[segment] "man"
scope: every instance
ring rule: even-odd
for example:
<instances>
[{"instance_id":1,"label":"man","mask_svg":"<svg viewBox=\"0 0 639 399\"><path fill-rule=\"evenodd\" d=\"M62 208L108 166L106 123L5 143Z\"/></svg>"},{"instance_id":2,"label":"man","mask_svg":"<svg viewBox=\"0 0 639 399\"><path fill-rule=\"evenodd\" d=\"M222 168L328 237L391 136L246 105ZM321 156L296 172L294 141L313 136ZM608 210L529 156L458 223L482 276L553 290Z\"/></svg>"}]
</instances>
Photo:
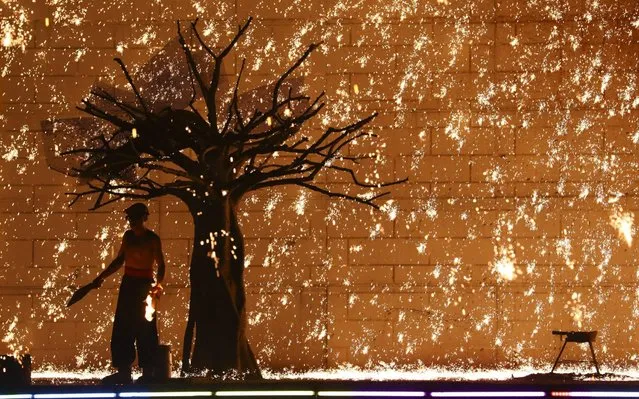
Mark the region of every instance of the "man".
<instances>
[{"instance_id":1,"label":"man","mask_svg":"<svg viewBox=\"0 0 639 399\"><path fill-rule=\"evenodd\" d=\"M102 383L113 384L124 384L132 382L131 367L135 359L137 343L138 365L142 368L143 374L137 382L147 382L153 379L154 358L158 345L158 336L155 314L150 322L145 319L145 300L149 294L159 296L162 291L162 282L165 276L165 265L159 236L145 227L144 223L148 220L149 210L143 203L135 203L125 210L130 227L124 234L117 257L92 281L96 287L101 286L104 280L124 266L124 274L120 287L112 333L111 343L112 365L117 369L116 373L104 378ZM154 263L158 264L157 281L154 286Z\"/></svg>"}]
</instances>

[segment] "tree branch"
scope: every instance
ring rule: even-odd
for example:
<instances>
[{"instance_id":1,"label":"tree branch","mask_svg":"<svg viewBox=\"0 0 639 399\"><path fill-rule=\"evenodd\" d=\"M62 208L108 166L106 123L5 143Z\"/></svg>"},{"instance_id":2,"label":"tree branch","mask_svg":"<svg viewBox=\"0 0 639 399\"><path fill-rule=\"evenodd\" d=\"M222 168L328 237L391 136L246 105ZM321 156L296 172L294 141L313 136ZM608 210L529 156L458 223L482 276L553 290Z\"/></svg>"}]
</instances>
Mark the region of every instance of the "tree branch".
<instances>
[{"instance_id":1,"label":"tree branch","mask_svg":"<svg viewBox=\"0 0 639 399\"><path fill-rule=\"evenodd\" d=\"M140 94L131 77L125 65L121 59L116 57L114 59L120 66L125 75L126 78L136 97L140 103L146 115L150 117L151 115L146 105L144 100Z\"/></svg>"}]
</instances>

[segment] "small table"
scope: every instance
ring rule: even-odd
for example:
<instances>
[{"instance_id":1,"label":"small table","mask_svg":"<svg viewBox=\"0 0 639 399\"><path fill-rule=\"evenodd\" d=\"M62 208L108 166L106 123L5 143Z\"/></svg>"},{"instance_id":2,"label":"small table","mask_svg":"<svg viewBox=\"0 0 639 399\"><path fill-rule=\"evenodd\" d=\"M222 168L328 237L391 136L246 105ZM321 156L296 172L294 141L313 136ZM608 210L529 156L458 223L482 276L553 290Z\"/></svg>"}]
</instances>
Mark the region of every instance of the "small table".
<instances>
[{"instance_id":1,"label":"small table","mask_svg":"<svg viewBox=\"0 0 639 399\"><path fill-rule=\"evenodd\" d=\"M560 358L568 342L581 343L588 343L592 357L592 363L594 364L597 374L601 374L600 373L593 346L592 342L596 339L597 331L563 331L553 330L552 333L554 335L558 335L561 337L565 337L563 345L558 355L551 371L552 374L560 361Z\"/></svg>"}]
</instances>

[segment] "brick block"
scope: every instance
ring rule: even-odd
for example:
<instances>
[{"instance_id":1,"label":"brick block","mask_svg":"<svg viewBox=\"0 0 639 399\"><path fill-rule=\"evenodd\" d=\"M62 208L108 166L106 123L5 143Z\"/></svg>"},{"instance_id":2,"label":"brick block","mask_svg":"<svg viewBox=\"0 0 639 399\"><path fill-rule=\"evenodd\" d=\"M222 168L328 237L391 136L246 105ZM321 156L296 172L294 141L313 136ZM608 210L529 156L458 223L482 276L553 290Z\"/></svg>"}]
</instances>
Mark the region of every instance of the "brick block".
<instances>
[{"instance_id":1,"label":"brick block","mask_svg":"<svg viewBox=\"0 0 639 399\"><path fill-rule=\"evenodd\" d=\"M260 212L265 213L279 214L285 211L289 212L292 210L301 211L303 206L304 213L316 207L321 207L320 203L326 200L323 195L292 185L275 187L263 189L258 191L250 192L244 199L240 206L238 215L242 223L250 223L247 218L250 215L256 215Z\"/></svg>"},{"instance_id":2,"label":"brick block","mask_svg":"<svg viewBox=\"0 0 639 399\"><path fill-rule=\"evenodd\" d=\"M571 0L563 6L556 5L556 7L537 7L523 0L500 0L495 3L496 13L496 17L506 17L512 20L524 20L541 21L545 20L550 21L557 18L557 14L565 18L570 16L577 15L584 10L584 4L577 0Z\"/></svg>"},{"instance_id":3,"label":"brick block","mask_svg":"<svg viewBox=\"0 0 639 399\"><path fill-rule=\"evenodd\" d=\"M514 248L517 261L520 263L531 262L546 264L565 264L565 260L557 251L558 240L545 238L516 238Z\"/></svg>"},{"instance_id":4,"label":"brick block","mask_svg":"<svg viewBox=\"0 0 639 399\"><path fill-rule=\"evenodd\" d=\"M379 74L375 73L361 74L355 73L350 75L350 87L346 90L352 96L360 101L367 100L394 100L400 92L400 87L401 77L394 74L386 73Z\"/></svg>"},{"instance_id":5,"label":"brick block","mask_svg":"<svg viewBox=\"0 0 639 399\"><path fill-rule=\"evenodd\" d=\"M425 293L352 293L349 298L349 304L347 316L349 320L391 320L398 310L421 310L428 306L429 295Z\"/></svg>"},{"instance_id":6,"label":"brick block","mask_svg":"<svg viewBox=\"0 0 639 399\"><path fill-rule=\"evenodd\" d=\"M55 76L45 77L39 85L36 100L41 103L80 104L81 100L88 96L91 87L95 81L95 77L79 77L75 76L71 77Z\"/></svg>"},{"instance_id":7,"label":"brick block","mask_svg":"<svg viewBox=\"0 0 639 399\"><path fill-rule=\"evenodd\" d=\"M471 102L476 100L482 86L480 81L488 79L485 76L481 78L479 72L459 71L455 71L448 73L444 69L444 72L434 71L433 83L431 85L431 89L432 93L431 97L426 96L425 99L435 105L431 106L424 106L425 109L432 109L447 110L452 115L453 113L458 114L460 109L469 110ZM444 121L443 126L449 125L450 119Z\"/></svg>"},{"instance_id":8,"label":"brick block","mask_svg":"<svg viewBox=\"0 0 639 399\"><path fill-rule=\"evenodd\" d=\"M115 310L117 302L118 288L121 279L122 272L120 271L114 275L99 289L93 291L76 304L69 308L66 308L66 320L75 321L78 325L78 329L83 329L82 325L87 326L95 325L97 322L101 327L93 329L91 334L85 335L94 339L94 335L100 335L100 333L110 333ZM92 276L77 284L83 284L92 280ZM71 294L70 292L67 297L70 298ZM167 296L163 296L163 299Z\"/></svg>"},{"instance_id":9,"label":"brick block","mask_svg":"<svg viewBox=\"0 0 639 399\"><path fill-rule=\"evenodd\" d=\"M21 294L9 295L3 294L0 298L2 301L3 305L0 309L0 314L3 328L7 329L12 321L17 318L20 323L24 323L30 319L32 310L32 296L28 294Z\"/></svg>"},{"instance_id":10,"label":"brick block","mask_svg":"<svg viewBox=\"0 0 639 399\"><path fill-rule=\"evenodd\" d=\"M44 25L43 21L36 21L34 30L34 34L36 42L36 47L41 48L115 48L114 37L115 29L113 25L99 21L97 22L90 22L79 25L58 25L54 24L48 27Z\"/></svg>"},{"instance_id":11,"label":"brick block","mask_svg":"<svg viewBox=\"0 0 639 399\"><path fill-rule=\"evenodd\" d=\"M276 264L267 267L259 266L248 267L245 271L245 280L248 287L264 287L275 291L282 290L284 286L288 286L293 285L298 286L309 280L310 276L310 268L306 266L294 265L284 265Z\"/></svg>"},{"instance_id":12,"label":"brick block","mask_svg":"<svg viewBox=\"0 0 639 399\"><path fill-rule=\"evenodd\" d=\"M35 49L31 51L34 53L34 60L35 66L42 70L43 75L50 76L66 76L70 77L80 74L85 74L87 71L80 67L83 63L87 53L88 52L84 49L43 48L45 49ZM43 89L44 81L38 81L38 87L39 91ZM103 61L102 66L105 66ZM96 76L96 73L91 74ZM115 54L109 54L113 56Z\"/></svg>"},{"instance_id":13,"label":"brick block","mask_svg":"<svg viewBox=\"0 0 639 399\"><path fill-rule=\"evenodd\" d=\"M191 214L187 212L174 212L162 215L162 223L160 224L159 235L164 239L189 239L193 237L193 224Z\"/></svg>"},{"instance_id":14,"label":"brick block","mask_svg":"<svg viewBox=\"0 0 639 399\"><path fill-rule=\"evenodd\" d=\"M191 254L191 242L185 239L177 240L162 240L162 247L166 264L170 273L175 269L183 269L188 268Z\"/></svg>"},{"instance_id":15,"label":"brick block","mask_svg":"<svg viewBox=\"0 0 639 399\"><path fill-rule=\"evenodd\" d=\"M472 37L472 44L491 45L495 44L497 25L492 19L486 19L479 22L474 22L470 24L470 34Z\"/></svg>"},{"instance_id":16,"label":"brick block","mask_svg":"<svg viewBox=\"0 0 639 399\"><path fill-rule=\"evenodd\" d=\"M177 26L176 22L171 22L167 19L160 22L154 22L142 24L118 24L113 26L114 30L114 40L117 46L121 44L126 46L124 53L129 54L129 49L144 48L161 48L168 42L177 36ZM183 31L190 32L190 24L182 24ZM203 29L203 25L198 24L199 30ZM127 61L126 56L122 60Z\"/></svg>"},{"instance_id":17,"label":"brick block","mask_svg":"<svg viewBox=\"0 0 639 399\"><path fill-rule=\"evenodd\" d=\"M95 271L103 263L108 263L116 256L120 243L120 239L108 240L103 241L96 239L91 239L87 240L42 240L34 241L34 255L33 266L41 268L53 268L58 266L62 266L70 268L86 267L88 274L89 268Z\"/></svg>"},{"instance_id":18,"label":"brick block","mask_svg":"<svg viewBox=\"0 0 639 399\"><path fill-rule=\"evenodd\" d=\"M323 240L313 239L247 239L245 242L245 250L246 254L245 259L251 266L255 266L292 265L314 265L321 264L325 258L326 254L326 246Z\"/></svg>"},{"instance_id":19,"label":"brick block","mask_svg":"<svg viewBox=\"0 0 639 399\"><path fill-rule=\"evenodd\" d=\"M19 212L33 212L33 186L5 186L0 189L0 212L14 213Z\"/></svg>"},{"instance_id":20,"label":"brick block","mask_svg":"<svg viewBox=\"0 0 639 399\"><path fill-rule=\"evenodd\" d=\"M397 224L397 236L402 237L413 237L418 239L425 237L459 237L479 236L481 237L492 236L496 220L496 215L494 211L490 213L461 210L459 211L440 211L433 219L423 212L415 213L408 217L408 221L404 222L407 218L400 218ZM425 241L426 248L428 246L427 241Z\"/></svg>"},{"instance_id":21,"label":"brick block","mask_svg":"<svg viewBox=\"0 0 639 399\"><path fill-rule=\"evenodd\" d=\"M242 229L245 237L250 238L290 237L303 237L308 234L309 224L308 216L304 215L299 215L291 210L284 212L277 208L272 211L281 214L276 216L263 212L248 212L248 216L242 221ZM287 216L279 216L283 214Z\"/></svg>"},{"instance_id":22,"label":"brick block","mask_svg":"<svg viewBox=\"0 0 639 399\"><path fill-rule=\"evenodd\" d=\"M92 207L95 201L95 197L87 196L77 201L72 208L68 206L75 197L66 193L71 192L77 192L81 191L79 187L72 187L60 185L40 185L32 187L34 192L33 209L37 212L48 212L66 213L76 211L84 211ZM96 211L99 212L111 211L111 209L107 208Z\"/></svg>"},{"instance_id":23,"label":"brick block","mask_svg":"<svg viewBox=\"0 0 639 399\"><path fill-rule=\"evenodd\" d=\"M562 57L561 49L547 49L545 44L539 44L517 45L505 44L495 46L495 65L497 70L502 71L549 71L554 69L560 64Z\"/></svg>"},{"instance_id":24,"label":"brick block","mask_svg":"<svg viewBox=\"0 0 639 399\"><path fill-rule=\"evenodd\" d=\"M495 298L495 293L493 288L474 288L456 289L451 299L448 292L435 288L429 297L428 311L437 314L442 314L445 320L461 320L466 319L466 315L491 314L495 314L497 309L497 302Z\"/></svg>"},{"instance_id":25,"label":"brick block","mask_svg":"<svg viewBox=\"0 0 639 399\"><path fill-rule=\"evenodd\" d=\"M483 238L477 238L472 240L456 238L451 238L443 239L432 239L428 241L425 252L430 255L430 264L453 264L457 258L461 263L479 264L486 264L492 261L494 256L493 243L491 239Z\"/></svg>"},{"instance_id":26,"label":"brick block","mask_svg":"<svg viewBox=\"0 0 639 399\"><path fill-rule=\"evenodd\" d=\"M35 160L19 159L8 161L0 161L0 166L3 172L3 183L14 185L33 185L56 184L62 185L70 179L63 175L48 168L45 160L37 158Z\"/></svg>"},{"instance_id":27,"label":"brick block","mask_svg":"<svg viewBox=\"0 0 639 399\"><path fill-rule=\"evenodd\" d=\"M393 265L385 265L371 266L365 265L367 266L351 266L347 269L347 273L343 280L345 282L361 285L389 284L393 282Z\"/></svg>"},{"instance_id":28,"label":"brick block","mask_svg":"<svg viewBox=\"0 0 639 399\"><path fill-rule=\"evenodd\" d=\"M498 157L478 156L473 158L472 171L472 181L491 181L495 182L508 181L535 181L539 182L550 181L558 181L561 176L562 171L557 163L549 164L548 158L540 156L530 156L522 155L520 156L504 156Z\"/></svg>"},{"instance_id":29,"label":"brick block","mask_svg":"<svg viewBox=\"0 0 639 399\"><path fill-rule=\"evenodd\" d=\"M509 44L517 35L516 24L508 21L498 22L495 25L495 44Z\"/></svg>"},{"instance_id":30,"label":"brick block","mask_svg":"<svg viewBox=\"0 0 639 399\"><path fill-rule=\"evenodd\" d=\"M279 19L277 20L266 20L257 22L263 24L265 28L270 28L268 35L262 35L262 32L254 27L254 37L273 38L276 46L281 44L284 46L301 37L301 45L307 45L322 41L326 47L332 48L351 45L353 42L351 38L354 26L336 21L327 21L322 27L316 26L310 26L301 20L294 23L284 20ZM293 62L290 58L288 62ZM288 53L288 48L285 47Z\"/></svg>"},{"instance_id":31,"label":"brick block","mask_svg":"<svg viewBox=\"0 0 639 399\"><path fill-rule=\"evenodd\" d=\"M440 198L449 198L453 199L462 198L499 197L508 197L514 195L514 185L510 184L475 183L440 183L436 182L431 184L432 188L432 194Z\"/></svg>"},{"instance_id":32,"label":"brick block","mask_svg":"<svg viewBox=\"0 0 639 399\"><path fill-rule=\"evenodd\" d=\"M313 55L313 61L316 65L320 65L334 73L342 73L346 72L357 73L367 73L382 74L391 70L395 70L398 56L393 52L389 53L388 49L384 46L375 46L345 47L336 48L326 53L318 53Z\"/></svg>"},{"instance_id":33,"label":"brick block","mask_svg":"<svg viewBox=\"0 0 639 399\"><path fill-rule=\"evenodd\" d=\"M23 128L19 131L6 131L0 130L0 147L4 157L14 159L22 159L32 157L39 152L37 138L40 134L36 132L30 132L27 128Z\"/></svg>"},{"instance_id":34,"label":"brick block","mask_svg":"<svg viewBox=\"0 0 639 399\"><path fill-rule=\"evenodd\" d=\"M437 285L439 281L436 276L439 273L436 273L437 266L423 265L396 265L394 268L394 282L400 284L411 284L421 286L429 285L430 286Z\"/></svg>"},{"instance_id":35,"label":"brick block","mask_svg":"<svg viewBox=\"0 0 639 399\"><path fill-rule=\"evenodd\" d=\"M466 156L431 156L423 155L425 156L405 157L398 158L396 162L396 176L407 176L411 182L429 182L433 181L442 182L457 182L470 180L470 158Z\"/></svg>"},{"instance_id":36,"label":"brick block","mask_svg":"<svg viewBox=\"0 0 639 399\"><path fill-rule=\"evenodd\" d=\"M84 0L79 0L76 7L81 7L85 12L86 19L90 21L107 21L117 23L121 23L124 21L129 21L133 24L146 19L152 20L153 19L161 18L164 4L154 3L115 3L103 0L92 1Z\"/></svg>"},{"instance_id":37,"label":"brick block","mask_svg":"<svg viewBox=\"0 0 639 399\"><path fill-rule=\"evenodd\" d=\"M349 254L349 263L354 265L357 264L375 264L379 265L388 264L428 264L428 254L420 253L418 244L411 240L399 239L369 240L363 240L355 239L350 241Z\"/></svg>"},{"instance_id":38,"label":"brick block","mask_svg":"<svg viewBox=\"0 0 639 399\"><path fill-rule=\"evenodd\" d=\"M604 46L603 43L588 43L575 48L568 47L564 53L564 59L562 67L564 74L570 76L579 70L584 70L592 64L593 60L599 57L602 59L613 59L621 55L615 46ZM569 85L568 88L573 90L580 94L584 93L579 89L585 89L585 85L588 81L580 78L578 85ZM600 85L591 86L592 89L600 90ZM575 95L570 98L577 99ZM619 65L623 66L625 64L621 63Z\"/></svg>"},{"instance_id":39,"label":"brick block","mask_svg":"<svg viewBox=\"0 0 639 399\"><path fill-rule=\"evenodd\" d=\"M327 268L317 267L312 270L311 280L316 281L326 281L330 284L335 284L347 286L352 285L364 285L389 284L393 282L393 265L363 265L361 266L333 265Z\"/></svg>"},{"instance_id":40,"label":"brick block","mask_svg":"<svg viewBox=\"0 0 639 399\"><path fill-rule=\"evenodd\" d=\"M388 128L375 132L379 136L373 140L359 141L355 144L349 146L349 155L373 153L379 151L386 157L393 157L403 155L410 155L418 151L429 153L431 137L430 129L396 129Z\"/></svg>"},{"instance_id":41,"label":"brick block","mask_svg":"<svg viewBox=\"0 0 639 399\"><path fill-rule=\"evenodd\" d=\"M35 83L33 78L25 78L13 76L9 77L4 77L0 78L1 101L4 103L31 103L35 102Z\"/></svg>"},{"instance_id":42,"label":"brick block","mask_svg":"<svg viewBox=\"0 0 639 399\"><path fill-rule=\"evenodd\" d=\"M639 44L635 43L625 45L617 48L616 61L612 66L616 70L628 71L636 74L636 60L639 55ZM633 59L635 61L633 64Z\"/></svg>"},{"instance_id":43,"label":"brick block","mask_svg":"<svg viewBox=\"0 0 639 399\"><path fill-rule=\"evenodd\" d=\"M302 7L298 3L292 0L278 0L277 2L268 5L266 4L255 3L248 1L242 1L235 6L238 11L237 17L240 21L244 20L249 16L255 16L259 15L261 19L281 19L283 15L281 11L285 10L285 18L299 18L304 19L315 18L319 15L326 15L327 12L335 7L335 1L320 1L316 0L306 3Z\"/></svg>"},{"instance_id":44,"label":"brick block","mask_svg":"<svg viewBox=\"0 0 639 399\"><path fill-rule=\"evenodd\" d=\"M4 227L3 236L15 239L23 239L46 238L52 235L60 237L69 236L75 233L75 220L74 215L56 214L47 215L41 214L26 213L24 214L0 214L0 226Z\"/></svg>"},{"instance_id":45,"label":"brick block","mask_svg":"<svg viewBox=\"0 0 639 399\"><path fill-rule=\"evenodd\" d=\"M515 152L518 154L547 154L551 146L555 145L558 139L557 134L552 128L531 128L529 129L520 129L516 130L516 135Z\"/></svg>"},{"instance_id":46,"label":"brick block","mask_svg":"<svg viewBox=\"0 0 639 399\"><path fill-rule=\"evenodd\" d=\"M397 24L399 23L366 24L353 24L351 30L351 40L353 44L377 42L383 43L389 46L406 45L412 46L421 37L427 38L427 42L433 38L433 24L425 21L421 22L416 22L412 22Z\"/></svg>"},{"instance_id":47,"label":"brick block","mask_svg":"<svg viewBox=\"0 0 639 399\"><path fill-rule=\"evenodd\" d=\"M520 41L523 44L544 43L551 42L553 38L553 32L559 31L561 27L559 24L551 22L525 22L523 23L516 24L516 27Z\"/></svg>"},{"instance_id":48,"label":"brick block","mask_svg":"<svg viewBox=\"0 0 639 399\"><path fill-rule=\"evenodd\" d=\"M129 228L128 224L121 213L110 214L96 213L77 213L77 224L78 238L83 239L92 239L109 240L119 244L125 231ZM146 226L150 229L157 232L158 218L157 213L151 212Z\"/></svg>"},{"instance_id":49,"label":"brick block","mask_svg":"<svg viewBox=\"0 0 639 399\"><path fill-rule=\"evenodd\" d=\"M28 240L4 240L0 242L0 267L12 267L23 268L30 267L33 262L33 252L32 241Z\"/></svg>"},{"instance_id":50,"label":"brick block","mask_svg":"<svg viewBox=\"0 0 639 399\"><path fill-rule=\"evenodd\" d=\"M449 155L460 154L492 154L496 152L498 135L494 128L472 128L458 132L438 128L432 130L432 153L436 155L441 154Z\"/></svg>"},{"instance_id":51,"label":"brick block","mask_svg":"<svg viewBox=\"0 0 639 399\"><path fill-rule=\"evenodd\" d=\"M495 54L493 45L470 45L470 72L491 72L495 70Z\"/></svg>"},{"instance_id":52,"label":"brick block","mask_svg":"<svg viewBox=\"0 0 639 399\"><path fill-rule=\"evenodd\" d=\"M383 346L392 332L392 328L387 321L337 321L333 324L329 326L329 347L354 347L355 350L363 350L366 346L369 349L376 344Z\"/></svg>"},{"instance_id":53,"label":"brick block","mask_svg":"<svg viewBox=\"0 0 639 399\"><path fill-rule=\"evenodd\" d=\"M51 272L46 269L42 269L31 267L15 266L11 265L0 269L0 281L2 281L2 285L6 287L18 287L25 288L42 287L50 276Z\"/></svg>"},{"instance_id":54,"label":"brick block","mask_svg":"<svg viewBox=\"0 0 639 399\"><path fill-rule=\"evenodd\" d=\"M45 322L43 329L47 331L48 339L45 346L52 348L63 349L72 348L76 346L77 342L81 337L76 336L77 327L77 323L71 322L54 322L56 323Z\"/></svg>"},{"instance_id":55,"label":"brick block","mask_svg":"<svg viewBox=\"0 0 639 399\"><path fill-rule=\"evenodd\" d=\"M393 235L393 220L390 220L389 216L369 207L353 207L340 213L337 217L333 218L327 223L328 227L327 233L330 238L365 238L373 236L378 237L389 237Z\"/></svg>"}]
</instances>

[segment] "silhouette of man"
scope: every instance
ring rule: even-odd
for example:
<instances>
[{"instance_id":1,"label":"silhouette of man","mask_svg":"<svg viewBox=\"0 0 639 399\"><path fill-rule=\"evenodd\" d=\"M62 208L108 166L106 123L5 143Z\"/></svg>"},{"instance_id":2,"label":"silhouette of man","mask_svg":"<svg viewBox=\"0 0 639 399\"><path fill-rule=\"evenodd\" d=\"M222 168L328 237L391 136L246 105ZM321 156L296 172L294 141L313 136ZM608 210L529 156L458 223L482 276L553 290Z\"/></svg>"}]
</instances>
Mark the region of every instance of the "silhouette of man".
<instances>
[{"instance_id":1,"label":"silhouette of man","mask_svg":"<svg viewBox=\"0 0 639 399\"><path fill-rule=\"evenodd\" d=\"M158 296L162 293L162 282L165 276L165 264L159 236L145 227L144 223L148 220L149 212L147 206L141 203L136 203L124 210L131 228L125 232L116 258L92 282L99 287L107 277L116 272L124 265L124 275L121 281L111 339L112 366L118 371L102 380L105 384L124 384L132 382L131 367L135 359L137 343L138 365L142 368L143 374L137 382L153 381L153 365L158 343L157 325L155 315L150 322L145 317L146 297L150 294ZM157 263L157 283L153 286L154 278L154 263Z\"/></svg>"}]
</instances>

